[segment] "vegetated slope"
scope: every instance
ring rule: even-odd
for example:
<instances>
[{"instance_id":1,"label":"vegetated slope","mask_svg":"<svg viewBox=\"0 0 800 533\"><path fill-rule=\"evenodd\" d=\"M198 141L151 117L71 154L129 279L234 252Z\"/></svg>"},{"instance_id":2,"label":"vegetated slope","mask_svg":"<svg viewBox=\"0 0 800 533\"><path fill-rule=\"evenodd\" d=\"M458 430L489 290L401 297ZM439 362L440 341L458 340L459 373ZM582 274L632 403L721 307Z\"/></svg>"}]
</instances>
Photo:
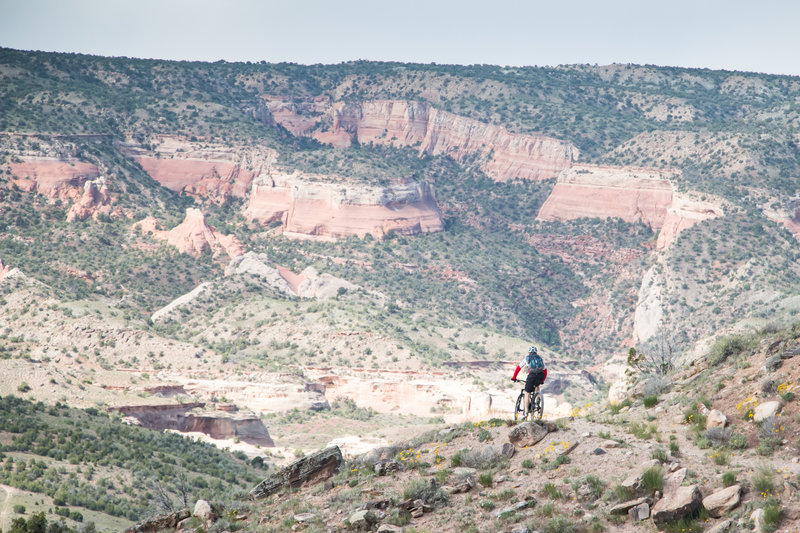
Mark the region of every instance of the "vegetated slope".
<instances>
[{"instance_id":1,"label":"vegetated slope","mask_svg":"<svg viewBox=\"0 0 800 533\"><path fill-rule=\"evenodd\" d=\"M113 215L133 220L150 213L171 228L188 205L201 204L215 226L301 270L312 260L318 265L329 256L331 266L407 305L418 308L435 294L434 305L464 320L485 322L508 333L536 338L573 354L601 358L630 343L636 279L655 260L645 239L640 239L622 258L585 245L586 238L598 240L577 225L566 239L546 233L532 222L551 185L514 180L500 185L482 176L480 159L419 156L410 148L359 146L336 150L278 126L267 105L277 98L318 132L330 127L330 117L315 109L343 102L360 103L384 99L419 101L461 116L506 127L513 133L543 133L577 146L584 161L679 169L676 188L719 194L735 205L782 210L795 190L798 170L796 80L790 77L688 69L613 65L605 67L514 68L359 62L325 66L283 64L193 63L26 52L4 49L0 51L2 114L0 130L13 133L2 141L5 178L21 151L66 146L63 153L92 161L109 179L109 188L119 210ZM295 244L245 222L240 199L188 198L161 187L120 151L120 140L151 148L162 136L240 147L257 146L277 151L279 164L289 169L347 177L374 184L411 179L433 182L447 224L444 235L356 245L367 254L342 266L343 244ZM68 249L51 248L42 265L35 265L17 237L41 239L24 227L29 206L54 221L67 201L45 202L22 190L1 206L10 214L2 230L0 254L7 264L44 270L47 281L82 297L89 290L109 294L113 285L132 286L144 278L135 311L144 316L198 281L214 275L216 268L201 260L197 269L187 259L169 285L155 269L135 268L97 258L82 261L106 282L85 282L72 271L57 279L58 263L69 263ZM58 235L73 240L105 233L105 216L79 230L70 224ZM639 232L601 222L594 231L611 236ZM160 261L156 252L140 248L143 263ZM730 325L738 316L722 307L721 322ZM793 293L791 286L783 285L777 299ZM86 133L103 134L97 138L74 137Z\"/></svg>"},{"instance_id":2,"label":"vegetated slope","mask_svg":"<svg viewBox=\"0 0 800 533\"><path fill-rule=\"evenodd\" d=\"M191 494L193 498L237 496L265 475L265 468L253 466L242 454L234 456L215 447L170 433L161 433L128 425L93 408L82 411L59 404L48 406L11 396L0 397L0 454L4 463L0 473L0 483L45 496L52 506L66 508L73 513L97 514L99 523L103 514L137 521L167 509L183 506L183 494Z\"/></svg>"},{"instance_id":3,"label":"vegetated slope","mask_svg":"<svg viewBox=\"0 0 800 533\"><path fill-rule=\"evenodd\" d=\"M796 507L798 411L795 390L800 374L794 361L800 354L800 323L783 329L767 328L753 334L721 338L693 367L668 375L641 375L629 398L617 406L586 405L575 410L575 416L550 423L550 433L535 443L508 444L520 426L509 420L491 419L425 432L405 442L397 442L348 461L328 485L316 484L293 491L280 491L262 500L239 504L238 513L249 525L277 532L301 523L311 529L356 527L367 509L374 529L381 525L448 532L508 531L525 527L551 533L574 531L704 531L716 526L739 531L754 529L753 510L762 509L764 530L793 530L800 520ZM667 503L680 486L687 493L697 489L702 500L671 506ZM631 519L627 509L646 503L644 518ZM229 527L232 521L222 517L215 527ZM769 406L778 408L778 415L764 416ZM727 497L712 503L724 489Z\"/></svg>"}]
</instances>

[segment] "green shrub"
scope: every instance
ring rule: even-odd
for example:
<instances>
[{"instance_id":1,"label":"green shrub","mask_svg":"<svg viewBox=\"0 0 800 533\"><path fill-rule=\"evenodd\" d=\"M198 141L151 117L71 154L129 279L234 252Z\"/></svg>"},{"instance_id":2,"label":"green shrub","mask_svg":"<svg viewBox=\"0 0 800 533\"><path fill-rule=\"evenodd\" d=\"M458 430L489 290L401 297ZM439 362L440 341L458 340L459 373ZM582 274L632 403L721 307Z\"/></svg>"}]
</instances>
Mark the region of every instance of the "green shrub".
<instances>
[{"instance_id":1,"label":"green shrub","mask_svg":"<svg viewBox=\"0 0 800 533\"><path fill-rule=\"evenodd\" d=\"M444 503L448 502L448 495L441 488L438 484L427 479L416 478L411 480L404 486L403 495L403 499L408 499L415 500L419 499L429 504Z\"/></svg>"},{"instance_id":2,"label":"green shrub","mask_svg":"<svg viewBox=\"0 0 800 533\"><path fill-rule=\"evenodd\" d=\"M628 432L641 439L647 440L657 433L657 429L656 425L652 423L648 424L644 422L640 423L634 422L629 425Z\"/></svg>"},{"instance_id":3,"label":"green shrub","mask_svg":"<svg viewBox=\"0 0 800 533\"><path fill-rule=\"evenodd\" d=\"M478 441L480 442L484 442L492 439L491 433L484 429L481 429L478 435Z\"/></svg>"},{"instance_id":4,"label":"green shrub","mask_svg":"<svg viewBox=\"0 0 800 533\"><path fill-rule=\"evenodd\" d=\"M654 466L645 471L642 476L642 482L647 491L652 494L657 490L663 490L663 484L664 470L659 466Z\"/></svg>"},{"instance_id":5,"label":"green shrub","mask_svg":"<svg viewBox=\"0 0 800 533\"><path fill-rule=\"evenodd\" d=\"M663 463L667 462L668 458L667 452L663 448L659 447L654 449L651 455L651 458L659 461Z\"/></svg>"},{"instance_id":6,"label":"green shrub","mask_svg":"<svg viewBox=\"0 0 800 533\"><path fill-rule=\"evenodd\" d=\"M616 498L620 502L628 501L634 498L635 494L633 490L620 484L616 484L613 490Z\"/></svg>"},{"instance_id":7,"label":"green shrub","mask_svg":"<svg viewBox=\"0 0 800 533\"><path fill-rule=\"evenodd\" d=\"M724 487L728 487L734 485L736 482L736 473L732 471L726 471L722 476L722 483Z\"/></svg>"},{"instance_id":8,"label":"green shrub","mask_svg":"<svg viewBox=\"0 0 800 533\"><path fill-rule=\"evenodd\" d=\"M387 523L401 527L402 527L410 523L411 518L410 512L404 509L394 509L387 519Z\"/></svg>"},{"instance_id":9,"label":"green shrub","mask_svg":"<svg viewBox=\"0 0 800 533\"><path fill-rule=\"evenodd\" d=\"M19 514L25 514L26 510L26 506L19 504L15 504L14 506L13 504L13 509L14 513Z\"/></svg>"},{"instance_id":10,"label":"green shrub","mask_svg":"<svg viewBox=\"0 0 800 533\"><path fill-rule=\"evenodd\" d=\"M535 467L535 465L534 461L528 458L529 459L524 459L521 464L522 467L525 468L531 469Z\"/></svg>"},{"instance_id":11,"label":"green shrub","mask_svg":"<svg viewBox=\"0 0 800 533\"><path fill-rule=\"evenodd\" d=\"M564 496L562 492L551 482L546 482L542 488L542 492L550 498L553 499L562 499Z\"/></svg>"},{"instance_id":12,"label":"green shrub","mask_svg":"<svg viewBox=\"0 0 800 533\"><path fill-rule=\"evenodd\" d=\"M618 404L609 404L609 409L613 415L617 415L622 409L626 407L631 407L632 403L630 399L626 399Z\"/></svg>"},{"instance_id":13,"label":"green shrub","mask_svg":"<svg viewBox=\"0 0 800 533\"><path fill-rule=\"evenodd\" d=\"M551 502L547 502L536 506L535 511L535 515L542 517L548 517L548 518L553 516L554 508L554 504Z\"/></svg>"},{"instance_id":14,"label":"green shrub","mask_svg":"<svg viewBox=\"0 0 800 533\"><path fill-rule=\"evenodd\" d=\"M645 408L650 408L655 406L658 402L658 397L656 396L645 396L643 399L643 404Z\"/></svg>"},{"instance_id":15,"label":"green shrub","mask_svg":"<svg viewBox=\"0 0 800 533\"><path fill-rule=\"evenodd\" d=\"M463 454L464 450L460 450L460 451L454 454L450 459L450 463L452 467L459 467L463 466Z\"/></svg>"},{"instance_id":16,"label":"green shrub","mask_svg":"<svg viewBox=\"0 0 800 533\"><path fill-rule=\"evenodd\" d=\"M479 474L478 479L479 483L485 487L491 487L493 483L493 477L491 472L483 472Z\"/></svg>"},{"instance_id":17,"label":"green shrub","mask_svg":"<svg viewBox=\"0 0 800 533\"><path fill-rule=\"evenodd\" d=\"M578 529L576 525L566 517L557 516L549 520L543 529L544 533L577 533Z\"/></svg>"},{"instance_id":18,"label":"green shrub","mask_svg":"<svg viewBox=\"0 0 800 533\"><path fill-rule=\"evenodd\" d=\"M754 336L732 335L720 337L711 348L708 357L710 365L715 366L721 364L730 357L740 354L746 350L754 349L757 345L757 341Z\"/></svg>"},{"instance_id":19,"label":"green shrub","mask_svg":"<svg viewBox=\"0 0 800 533\"><path fill-rule=\"evenodd\" d=\"M680 449L678 444L674 441L673 441L671 442L670 442L668 446L669 446L670 454L674 457L679 457L680 455Z\"/></svg>"},{"instance_id":20,"label":"green shrub","mask_svg":"<svg viewBox=\"0 0 800 533\"><path fill-rule=\"evenodd\" d=\"M753 489L757 496L766 497L772 494L774 488L773 485L773 477L774 473L773 468L769 465L760 465L755 471L751 479Z\"/></svg>"},{"instance_id":21,"label":"green shrub","mask_svg":"<svg viewBox=\"0 0 800 533\"><path fill-rule=\"evenodd\" d=\"M553 470L557 469L560 465L571 463L569 456L564 455L560 455L556 456L554 460L550 461L547 457L543 458L542 469L546 471Z\"/></svg>"},{"instance_id":22,"label":"green shrub","mask_svg":"<svg viewBox=\"0 0 800 533\"><path fill-rule=\"evenodd\" d=\"M743 449L747 447L747 442L746 438L742 434L734 432L730 436L728 440L728 446L733 449Z\"/></svg>"},{"instance_id":23,"label":"green shrub","mask_svg":"<svg viewBox=\"0 0 800 533\"><path fill-rule=\"evenodd\" d=\"M489 500L483 500L479 502L479 507L487 511L492 511L495 507L495 503Z\"/></svg>"},{"instance_id":24,"label":"green shrub","mask_svg":"<svg viewBox=\"0 0 800 533\"><path fill-rule=\"evenodd\" d=\"M782 517L783 513L780 500L776 498L768 498L763 508L764 510L764 524L763 531L768 532L774 531L777 527Z\"/></svg>"}]
</instances>

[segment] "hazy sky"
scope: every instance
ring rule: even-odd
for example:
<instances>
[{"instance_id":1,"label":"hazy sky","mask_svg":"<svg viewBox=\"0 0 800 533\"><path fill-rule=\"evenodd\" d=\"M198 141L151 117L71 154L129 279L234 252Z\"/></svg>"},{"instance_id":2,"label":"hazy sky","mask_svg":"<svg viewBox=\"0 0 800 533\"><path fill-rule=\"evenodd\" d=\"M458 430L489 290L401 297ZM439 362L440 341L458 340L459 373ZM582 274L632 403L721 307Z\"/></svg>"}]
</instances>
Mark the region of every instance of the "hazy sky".
<instances>
[{"instance_id":1,"label":"hazy sky","mask_svg":"<svg viewBox=\"0 0 800 533\"><path fill-rule=\"evenodd\" d=\"M581 0L540 1L414 0L395 1L365 0L0 0L0 46L29 50L77 52L105 55L168 59L330 63L359 59L468 64L546 65L613 62L698 67L800 75L800 2L793 0Z\"/></svg>"}]
</instances>

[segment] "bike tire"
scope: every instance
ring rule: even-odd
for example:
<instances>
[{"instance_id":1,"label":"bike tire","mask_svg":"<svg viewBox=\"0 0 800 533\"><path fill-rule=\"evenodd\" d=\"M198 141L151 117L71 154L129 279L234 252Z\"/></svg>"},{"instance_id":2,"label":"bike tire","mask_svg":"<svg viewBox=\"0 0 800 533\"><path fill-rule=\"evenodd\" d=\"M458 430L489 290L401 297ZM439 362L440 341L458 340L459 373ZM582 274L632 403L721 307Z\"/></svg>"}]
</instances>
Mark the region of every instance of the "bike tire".
<instances>
[{"instance_id":1,"label":"bike tire","mask_svg":"<svg viewBox=\"0 0 800 533\"><path fill-rule=\"evenodd\" d=\"M521 392L516 401L514 415L514 421L521 420L523 411L522 407L524 398Z\"/></svg>"},{"instance_id":2,"label":"bike tire","mask_svg":"<svg viewBox=\"0 0 800 533\"><path fill-rule=\"evenodd\" d=\"M542 419L543 415L543 398L541 393L536 393L532 401L532 407L531 411L534 419L538 421Z\"/></svg>"}]
</instances>

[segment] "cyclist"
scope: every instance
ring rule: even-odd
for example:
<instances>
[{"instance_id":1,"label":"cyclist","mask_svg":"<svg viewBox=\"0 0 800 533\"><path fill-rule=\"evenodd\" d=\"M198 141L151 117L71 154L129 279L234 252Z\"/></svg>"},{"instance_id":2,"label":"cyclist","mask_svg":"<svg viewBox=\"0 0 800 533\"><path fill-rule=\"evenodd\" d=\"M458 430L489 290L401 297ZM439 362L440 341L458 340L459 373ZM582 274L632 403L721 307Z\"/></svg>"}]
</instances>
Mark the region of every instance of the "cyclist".
<instances>
[{"instance_id":1,"label":"cyclist","mask_svg":"<svg viewBox=\"0 0 800 533\"><path fill-rule=\"evenodd\" d=\"M518 364L511 379L515 380L522 367L528 367L528 374L524 389L523 418L527 416L531 393L534 392L535 388L544 383L547 375L547 369L542 358L538 353L536 346L529 346L528 355Z\"/></svg>"}]
</instances>

